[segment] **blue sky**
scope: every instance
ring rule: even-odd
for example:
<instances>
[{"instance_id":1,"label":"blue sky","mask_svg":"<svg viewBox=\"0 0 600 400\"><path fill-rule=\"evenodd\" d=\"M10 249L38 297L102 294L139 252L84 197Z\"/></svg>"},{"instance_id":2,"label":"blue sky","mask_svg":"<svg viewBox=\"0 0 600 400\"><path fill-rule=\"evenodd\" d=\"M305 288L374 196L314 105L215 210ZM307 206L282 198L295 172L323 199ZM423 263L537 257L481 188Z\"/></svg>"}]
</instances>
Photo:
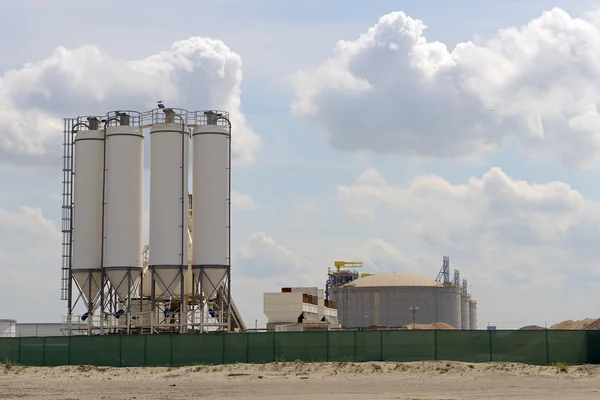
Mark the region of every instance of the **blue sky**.
<instances>
[{"instance_id":1,"label":"blue sky","mask_svg":"<svg viewBox=\"0 0 600 400\"><path fill-rule=\"evenodd\" d=\"M600 281L594 265L600 192L595 184L598 167L597 111L584 112L600 102L593 67L599 67L600 19L596 2L590 1L412 1L319 1L291 2L250 0L174 1L149 6L147 1L24 1L0 4L0 35L11 38L0 43L0 205L0 272L10 278L0 282L0 301L18 303L5 317L26 321L57 321L67 307L59 301L60 247L60 186L61 118L124 108L147 109L163 96L175 106L190 109L221 107L233 112L237 149L232 188L238 193L252 196L256 208L234 203L233 248L248 250L234 254L234 295L247 321L262 321L262 291L278 291L281 285L324 285L326 268L338 257L365 261L365 270L377 272L411 272L436 277L443 254L468 278L479 304L480 328L487 322L510 327L594 316L600 301L593 300ZM372 121L356 116L359 109L378 117ZM23 206L41 210L41 214L19 210ZM370 29L372 38L358 39ZM510 33L498 34L498 30L516 28ZM32 292L48 300L31 299ZM428 27L421 33L419 19Z\"/></svg>"}]
</instances>

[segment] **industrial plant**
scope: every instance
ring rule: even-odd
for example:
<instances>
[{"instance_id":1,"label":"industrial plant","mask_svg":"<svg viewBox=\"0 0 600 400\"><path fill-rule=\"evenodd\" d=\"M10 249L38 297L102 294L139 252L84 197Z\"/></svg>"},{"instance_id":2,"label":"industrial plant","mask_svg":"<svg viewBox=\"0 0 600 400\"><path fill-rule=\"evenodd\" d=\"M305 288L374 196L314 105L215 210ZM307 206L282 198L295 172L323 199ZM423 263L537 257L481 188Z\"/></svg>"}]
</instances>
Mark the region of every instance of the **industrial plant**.
<instances>
[{"instance_id":1,"label":"industrial plant","mask_svg":"<svg viewBox=\"0 0 600 400\"><path fill-rule=\"evenodd\" d=\"M146 112L114 111L105 114L64 119L63 195L62 216L62 275L61 298L67 302L67 314L61 326L17 323L13 320L1 320L2 335L25 336L40 332L59 332L63 335L88 335L235 332L248 331L231 294L231 122L226 111L191 111L166 107L160 101L157 108ZM255 326L253 330L284 331L359 329L455 329L477 330L477 305L468 292L468 286L457 269L450 280L450 257L444 256L440 271L435 279L406 273L359 274L362 262L335 261L327 271L326 287L285 287L276 292L264 293L263 311L269 320L264 330ZM143 243L143 226L147 221L149 233L148 244ZM145 187L144 166L149 164L149 188ZM144 221L144 198L149 200L148 220ZM149 161L145 161L144 143L150 141Z\"/></svg>"},{"instance_id":2,"label":"industrial plant","mask_svg":"<svg viewBox=\"0 0 600 400\"><path fill-rule=\"evenodd\" d=\"M349 268L361 268L363 263L338 261L334 262L335 270L329 270L326 285L326 298L336 309L342 327L347 329L384 328L394 329L403 328L414 328L420 325L445 323L449 328L468 330L477 328L477 304L468 293L466 280L460 281L460 270L454 270L454 279L450 281L450 261L448 256L444 256L441 269L436 279L406 273L376 274L360 273Z\"/></svg>"},{"instance_id":3,"label":"industrial plant","mask_svg":"<svg viewBox=\"0 0 600 400\"><path fill-rule=\"evenodd\" d=\"M110 112L105 115L64 119L63 209L62 220L63 243L62 298L68 302L67 324L69 331L84 321L89 334L132 333L187 333L217 331L226 332L246 329L230 293L231 271L230 259L231 127L228 113L219 111L191 111L167 108L160 101L157 108L147 112L124 111ZM144 142L147 136L150 142L149 243L143 246L144 189ZM86 311L75 316L75 308L81 304ZM191 168L192 195L187 184ZM192 150L191 163L189 157L191 140Z\"/></svg>"}]
</instances>

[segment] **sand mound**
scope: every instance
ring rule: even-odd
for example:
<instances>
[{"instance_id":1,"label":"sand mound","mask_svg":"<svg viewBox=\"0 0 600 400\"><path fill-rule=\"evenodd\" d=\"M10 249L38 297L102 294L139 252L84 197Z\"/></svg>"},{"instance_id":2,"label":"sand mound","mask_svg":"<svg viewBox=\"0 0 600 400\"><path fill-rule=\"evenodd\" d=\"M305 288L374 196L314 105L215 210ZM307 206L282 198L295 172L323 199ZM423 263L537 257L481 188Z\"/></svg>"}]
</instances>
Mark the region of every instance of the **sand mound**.
<instances>
[{"instance_id":1,"label":"sand mound","mask_svg":"<svg viewBox=\"0 0 600 400\"><path fill-rule=\"evenodd\" d=\"M536 325L530 325L522 327L518 330L545 330L546 328Z\"/></svg>"},{"instance_id":2,"label":"sand mound","mask_svg":"<svg viewBox=\"0 0 600 400\"><path fill-rule=\"evenodd\" d=\"M427 324L416 324L414 328L414 329L429 330L451 330L455 329L454 327L446 323L440 322L435 322L437 323ZM413 329L413 324L408 324L404 326L407 329Z\"/></svg>"},{"instance_id":3,"label":"sand mound","mask_svg":"<svg viewBox=\"0 0 600 400\"><path fill-rule=\"evenodd\" d=\"M551 326L550 329L567 330L589 330L600 329L600 319L596 318L588 318L581 320L568 320L560 322Z\"/></svg>"}]
</instances>

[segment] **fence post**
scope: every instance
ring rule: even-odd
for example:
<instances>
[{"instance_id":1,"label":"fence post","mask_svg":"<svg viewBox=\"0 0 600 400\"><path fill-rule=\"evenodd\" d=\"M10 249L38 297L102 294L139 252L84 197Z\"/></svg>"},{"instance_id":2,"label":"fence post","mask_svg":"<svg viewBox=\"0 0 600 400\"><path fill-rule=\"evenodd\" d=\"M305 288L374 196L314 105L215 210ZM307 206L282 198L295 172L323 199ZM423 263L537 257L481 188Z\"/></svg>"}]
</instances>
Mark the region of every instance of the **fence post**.
<instances>
[{"instance_id":1,"label":"fence post","mask_svg":"<svg viewBox=\"0 0 600 400\"><path fill-rule=\"evenodd\" d=\"M246 335L246 361L245 361L248 365L249 361L250 345L250 339L249 341L250 335L249 337L250 333L249 332L245 332L244 335Z\"/></svg>"},{"instance_id":2,"label":"fence post","mask_svg":"<svg viewBox=\"0 0 600 400\"><path fill-rule=\"evenodd\" d=\"M169 366L173 367L173 334L169 334L170 342L170 362Z\"/></svg>"},{"instance_id":3,"label":"fence post","mask_svg":"<svg viewBox=\"0 0 600 400\"><path fill-rule=\"evenodd\" d=\"M226 364L225 363L225 356L226 350L225 348L226 344L225 337L226 333L223 333L222 336L222 365Z\"/></svg>"},{"instance_id":4,"label":"fence post","mask_svg":"<svg viewBox=\"0 0 600 400\"><path fill-rule=\"evenodd\" d=\"M18 340L17 358L17 363L21 364L21 337L19 337Z\"/></svg>"},{"instance_id":5,"label":"fence post","mask_svg":"<svg viewBox=\"0 0 600 400\"><path fill-rule=\"evenodd\" d=\"M274 362L276 358L276 350L275 352L276 346L276 336L277 332L274 331L273 333L272 348L272 358L271 362Z\"/></svg>"},{"instance_id":6,"label":"fence post","mask_svg":"<svg viewBox=\"0 0 600 400\"><path fill-rule=\"evenodd\" d=\"M71 340L72 336L68 336L67 353L67 365L71 365Z\"/></svg>"},{"instance_id":7,"label":"fence post","mask_svg":"<svg viewBox=\"0 0 600 400\"><path fill-rule=\"evenodd\" d=\"M120 335L119 346L119 367L121 367L123 366L123 362L122 358L123 356L122 352L123 348L123 335Z\"/></svg>"},{"instance_id":8,"label":"fence post","mask_svg":"<svg viewBox=\"0 0 600 400\"><path fill-rule=\"evenodd\" d=\"M46 337L43 337L42 340L42 366L46 366L45 347L46 349Z\"/></svg>"},{"instance_id":9,"label":"fence post","mask_svg":"<svg viewBox=\"0 0 600 400\"><path fill-rule=\"evenodd\" d=\"M551 364L550 363L549 350L548 329L545 329L545 341L547 365Z\"/></svg>"},{"instance_id":10,"label":"fence post","mask_svg":"<svg viewBox=\"0 0 600 400\"><path fill-rule=\"evenodd\" d=\"M434 360L437 361L438 359L438 329L435 329L434 332Z\"/></svg>"},{"instance_id":11,"label":"fence post","mask_svg":"<svg viewBox=\"0 0 600 400\"><path fill-rule=\"evenodd\" d=\"M329 336L330 332L328 329L326 332L326 362L329 362L329 344L330 340Z\"/></svg>"},{"instance_id":12,"label":"fence post","mask_svg":"<svg viewBox=\"0 0 600 400\"><path fill-rule=\"evenodd\" d=\"M356 351L357 343L356 339L357 335L357 331L355 329L354 333L353 344L353 361L356 362Z\"/></svg>"},{"instance_id":13,"label":"fence post","mask_svg":"<svg viewBox=\"0 0 600 400\"><path fill-rule=\"evenodd\" d=\"M143 337L143 341L144 347L143 345L144 351L144 359L143 363L146 368L147 366L147 339L148 335L142 335Z\"/></svg>"},{"instance_id":14,"label":"fence post","mask_svg":"<svg viewBox=\"0 0 600 400\"><path fill-rule=\"evenodd\" d=\"M380 361L383 361L383 330L380 330Z\"/></svg>"},{"instance_id":15,"label":"fence post","mask_svg":"<svg viewBox=\"0 0 600 400\"><path fill-rule=\"evenodd\" d=\"M492 339L492 335L493 331L492 330L488 330L489 338L489 346L490 358L490 362L493 362L493 354Z\"/></svg>"}]
</instances>

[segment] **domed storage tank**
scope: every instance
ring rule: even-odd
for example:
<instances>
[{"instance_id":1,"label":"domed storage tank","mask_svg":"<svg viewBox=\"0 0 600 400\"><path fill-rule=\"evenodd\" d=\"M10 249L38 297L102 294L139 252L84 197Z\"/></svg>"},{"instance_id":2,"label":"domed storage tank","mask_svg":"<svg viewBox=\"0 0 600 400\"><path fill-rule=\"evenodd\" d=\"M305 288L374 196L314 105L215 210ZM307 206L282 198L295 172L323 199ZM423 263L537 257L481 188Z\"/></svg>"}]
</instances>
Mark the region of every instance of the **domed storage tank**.
<instances>
[{"instance_id":1,"label":"domed storage tank","mask_svg":"<svg viewBox=\"0 0 600 400\"><path fill-rule=\"evenodd\" d=\"M470 300L469 303L469 313L470 325L470 329L474 330L477 329L477 304L475 300Z\"/></svg>"},{"instance_id":2,"label":"domed storage tank","mask_svg":"<svg viewBox=\"0 0 600 400\"><path fill-rule=\"evenodd\" d=\"M466 330L472 329L470 327L470 301L469 296L465 294L461 294L461 329Z\"/></svg>"},{"instance_id":3,"label":"domed storage tank","mask_svg":"<svg viewBox=\"0 0 600 400\"><path fill-rule=\"evenodd\" d=\"M417 324L428 324L438 322L444 322L458 329L461 329L461 293L460 288L453 286L446 286L430 278L411 274L378 274L357 279L341 287L332 289L332 300L336 302L338 311L338 316L344 328L357 328L373 326L382 326L399 327L413 322L413 315L409 308L414 306L418 307L415 318Z\"/></svg>"}]
</instances>

